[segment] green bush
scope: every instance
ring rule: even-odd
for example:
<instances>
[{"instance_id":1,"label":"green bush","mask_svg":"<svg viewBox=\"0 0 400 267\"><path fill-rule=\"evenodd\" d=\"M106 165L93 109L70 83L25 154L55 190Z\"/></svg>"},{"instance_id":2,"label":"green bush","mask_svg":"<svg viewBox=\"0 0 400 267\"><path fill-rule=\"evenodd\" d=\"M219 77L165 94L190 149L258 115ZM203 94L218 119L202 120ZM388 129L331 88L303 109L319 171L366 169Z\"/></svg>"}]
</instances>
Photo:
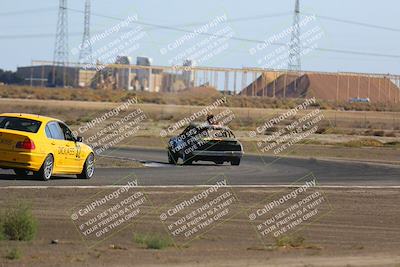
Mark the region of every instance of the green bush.
<instances>
[{"instance_id":1,"label":"green bush","mask_svg":"<svg viewBox=\"0 0 400 267\"><path fill-rule=\"evenodd\" d=\"M305 240L305 238L301 236L282 236L277 238L276 237L275 243L276 241L276 246L281 247L299 247L303 245Z\"/></svg>"},{"instance_id":2,"label":"green bush","mask_svg":"<svg viewBox=\"0 0 400 267\"><path fill-rule=\"evenodd\" d=\"M30 208L27 204L19 203L16 207L8 209L5 213L3 217L2 226L2 233L5 238L11 240L26 241L30 241L35 237L37 228L37 224L36 220L33 216Z\"/></svg>"},{"instance_id":3,"label":"green bush","mask_svg":"<svg viewBox=\"0 0 400 267\"><path fill-rule=\"evenodd\" d=\"M22 256L22 255L21 251L17 248L12 248L12 249L8 251L5 257L6 259L13 260L17 260L21 258Z\"/></svg>"},{"instance_id":4,"label":"green bush","mask_svg":"<svg viewBox=\"0 0 400 267\"><path fill-rule=\"evenodd\" d=\"M1 217L0 219L0 241L3 240L5 240L4 231L3 222L1 221Z\"/></svg>"},{"instance_id":5,"label":"green bush","mask_svg":"<svg viewBox=\"0 0 400 267\"><path fill-rule=\"evenodd\" d=\"M152 234L147 235L143 234L136 234L135 233L134 238L135 243L142 245L143 245L148 249L163 249L167 247L172 246L172 242L170 238Z\"/></svg>"}]
</instances>

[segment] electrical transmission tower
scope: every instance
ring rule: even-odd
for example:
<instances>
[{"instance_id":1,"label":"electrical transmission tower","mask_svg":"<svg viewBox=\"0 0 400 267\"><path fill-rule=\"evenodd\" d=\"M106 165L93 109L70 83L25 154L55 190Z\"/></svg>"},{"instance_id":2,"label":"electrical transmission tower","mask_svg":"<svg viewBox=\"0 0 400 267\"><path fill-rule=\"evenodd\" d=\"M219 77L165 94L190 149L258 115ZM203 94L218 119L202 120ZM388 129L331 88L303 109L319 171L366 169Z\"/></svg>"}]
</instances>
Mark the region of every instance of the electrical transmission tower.
<instances>
[{"instance_id":1,"label":"electrical transmission tower","mask_svg":"<svg viewBox=\"0 0 400 267\"><path fill-rule=\"evenodd\" d=\"M54 56L54 60L53 58L54 65L64 65L64 66L68 64L69 51L68 50L68 28L67 5L67 0L59 0L59 8L57 25L55 45Z\"/></svg>"},{"instance_id":2,"label":"electrical transmission tower","mask_svg":"<svg viewBox=\"0 0 400 267\"><path fill-rule=\"evenodd\" d=\"M79 62L82 63L93 63L92 56L92 48L90 38L90 21L91 5L90 0L86 0L85 2L84 23L84 32L82 41L80 49Z\"/></svg>"},{"instance_id":3,"label":"electrical transmission tower","mask_svg":"<svg viewBox=\"0 0 400 267\"><path fill-rule=\"evenodd\" d=\"M295 6L293 24L293 28L290 45L288 69L294 71L300 71L301 69L301 50L300 29L300 0L295 0Z\"/></svg>"}]
</instances>

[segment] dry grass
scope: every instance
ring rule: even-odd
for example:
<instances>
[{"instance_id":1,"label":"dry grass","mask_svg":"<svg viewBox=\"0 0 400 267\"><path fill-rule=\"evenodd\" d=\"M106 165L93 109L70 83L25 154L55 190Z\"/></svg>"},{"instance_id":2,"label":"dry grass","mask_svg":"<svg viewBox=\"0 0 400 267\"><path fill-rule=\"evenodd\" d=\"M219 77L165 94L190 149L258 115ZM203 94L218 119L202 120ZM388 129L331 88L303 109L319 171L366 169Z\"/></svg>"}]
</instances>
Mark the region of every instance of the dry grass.
<instances>
[{"instance_id":1,"label":"dry grass","mask_svg":"<svg viewBox=\"0 0 400 267\"><path fill-rule=\"evenodd\" d=\"M119 105L118 103L106 102L59 101L28 100L20 99L14 99L10 101L6 99L0 99L0 112L25 112L60 118L69 124L76 125L81 125L92 120L98 116L100 116ZM319 126L324 129L324 133L348 134L372 136L386 136L395 137L400 131L400 113L390 112L350 112L327 110L323 112L325 119ZM175 122L196 112L204 108L204 106L187 106L148 104L137 104L134 108L141 108L147 116L149 120L156 124L164 122L168 124ZM273 109L239 108L234 107L230 108L235 115L235 120L229 125L234 129L252 130L257 126L261 125L271 118L286 111L282 109ZM305 114L301 112L297 116L283 122L285 125ZM219 108L213 113L219 113L227 108Z\"/></svg>"},{"instance_id":2,"label":"dry grass","mask_svg":"<svg viewBox=\"0 0 400 267\"><path fill-rule=\"evenodd\" d=\"M186 91L178 94L174 93L131 92L120 90L98 90L83 88L78 89L74 88L54 88L4 85L0 87L0 96L3 98L18 98L31 99L54 100L71 100L88 101L111 102L121 102L134 96L138 96L143 103L165 104L186 105L207 105L223 95L218 92L211 94L201 94L197 92ZM289 109L304 101L304 99L279 99L255 97L235 96L226 96L231 107L258 108ZM335 110L378 111L400 111L400 106L395 104L377 103L364 104L362 103L337 103L333 101L324 101L320 100L315 106L325 110Z\"/></svg>"},{"instance_id":3,"label":"dry grass","mask_svg":"<svg viewBox=\"0 0 400 267\"><path fill-rule=\"evenodd\" d=\"M384 145L383 143L377 140L373 139L363 139L359 140L353 140L343 144L341 144L347 147L383 147Z\"/></svg>"}]
</instances>

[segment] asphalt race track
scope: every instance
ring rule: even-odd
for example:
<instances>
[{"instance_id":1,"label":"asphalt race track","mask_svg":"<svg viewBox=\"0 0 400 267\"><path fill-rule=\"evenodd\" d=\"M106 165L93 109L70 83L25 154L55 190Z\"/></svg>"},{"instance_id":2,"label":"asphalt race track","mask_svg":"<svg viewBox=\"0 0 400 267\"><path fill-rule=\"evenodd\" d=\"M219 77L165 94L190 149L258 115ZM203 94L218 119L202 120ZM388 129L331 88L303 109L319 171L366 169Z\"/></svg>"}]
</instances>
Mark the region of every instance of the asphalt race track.
<instances>
[{"instance_id":1,"label":"asphalt race track","mask_svg":"<svg viewBox=\"0 0 400 267\"><path fill-rule=\"evenodd\" d=\"M213 163L201 162L195 163L191 166L176 166L167 164L166 150L132 149L118 149L107 153L108 156L119 157L140 160L144 162L147 167L138 169L118 168L98 168L94 177L90 180L79 180L72 176L55 176L49 182L38 181L32 176L25 178L20 178L15 175L12 170L0 170L0 187L15 186L96 186L120 184L124 183L123 178L133 174L138 179L139 185L148 186L195 185L205 185L210 178L222 175L226 177L230 185L289 185L308 174L313 173L320 185L325 186L400 186L400 167L388 165L353 162L290 158L282 158L252 155L245 155L240 166L233 166L226 164L219 166Z\"/></svg>"}]
</instances>

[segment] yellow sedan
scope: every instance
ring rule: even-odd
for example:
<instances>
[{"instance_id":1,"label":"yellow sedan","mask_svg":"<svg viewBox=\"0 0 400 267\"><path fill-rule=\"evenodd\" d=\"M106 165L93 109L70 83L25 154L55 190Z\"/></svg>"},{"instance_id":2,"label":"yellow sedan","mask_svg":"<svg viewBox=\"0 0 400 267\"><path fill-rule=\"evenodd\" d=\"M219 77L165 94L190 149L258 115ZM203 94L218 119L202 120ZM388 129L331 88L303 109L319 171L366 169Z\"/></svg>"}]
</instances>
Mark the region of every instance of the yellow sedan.
<instances>
[{"instance_id":1,"label":"yellow sedan","mask_svg":"<svg viewBox=\"0 0 400 267\"><path fill-rule=\"evenodd\" d=\"M67 125L61 121L53 118L29 114L5 113L0 115L0 168L5 169L13 169L16 174L20 176L25 176L32 172L39 178L43 180L49 180L53 174L73 174L82 179L90 179L94 173L94 151L87 145L82 143L82 138L75 136Z\"/></svg>"}]
</instances>

